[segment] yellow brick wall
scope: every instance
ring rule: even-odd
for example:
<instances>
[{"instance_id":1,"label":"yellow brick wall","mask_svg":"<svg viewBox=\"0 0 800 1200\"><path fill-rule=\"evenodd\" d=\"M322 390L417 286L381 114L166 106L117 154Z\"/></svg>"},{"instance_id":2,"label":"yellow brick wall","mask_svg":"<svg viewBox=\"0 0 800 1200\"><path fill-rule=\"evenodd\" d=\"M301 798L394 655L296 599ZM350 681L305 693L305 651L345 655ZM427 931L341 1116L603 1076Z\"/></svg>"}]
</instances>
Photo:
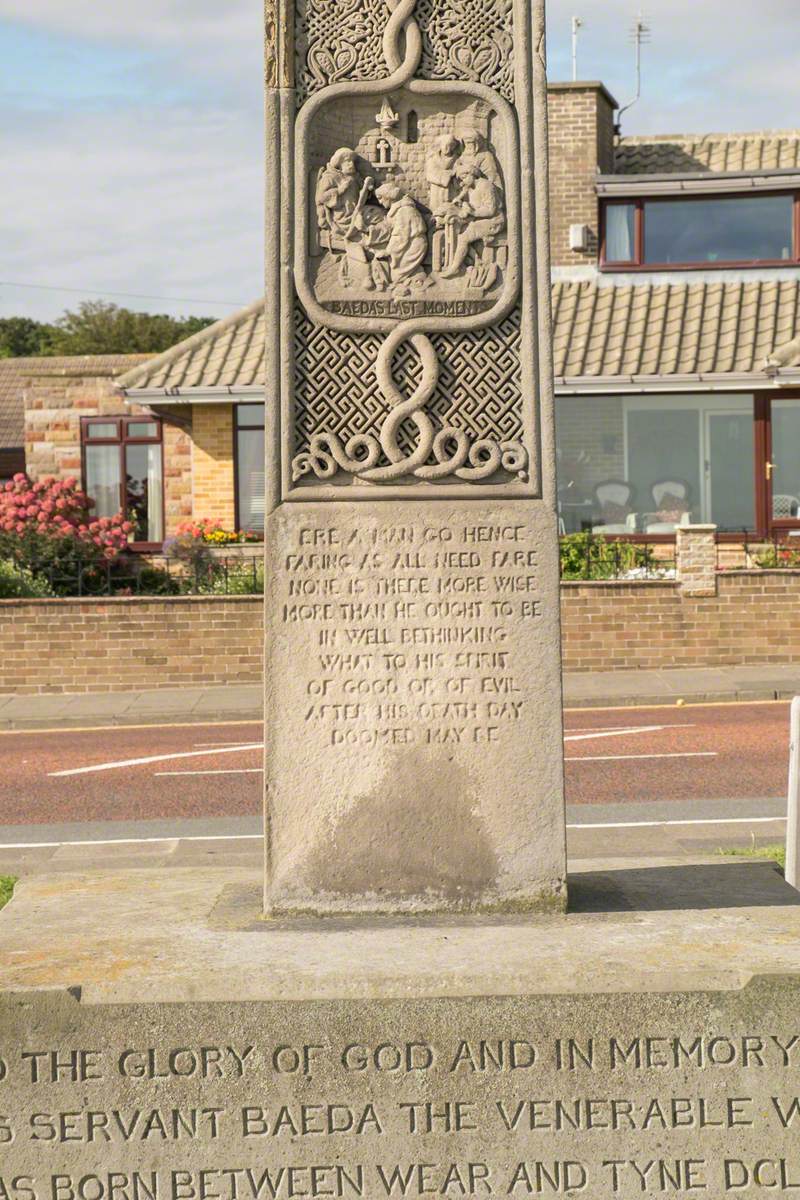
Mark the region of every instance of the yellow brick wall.
<instances>
[{"instance_id":1,"label":"yellow brick wall","mask_svg":"<svg viewBox=\"0 0 800 1200\"><path fill-rule=\"evenodd\" d=\"M192 433L193 517L197 519L210 518L219 520L225 528L233 529L235 525L233 405L193 405Z\"/></svg>"}]
</instances>

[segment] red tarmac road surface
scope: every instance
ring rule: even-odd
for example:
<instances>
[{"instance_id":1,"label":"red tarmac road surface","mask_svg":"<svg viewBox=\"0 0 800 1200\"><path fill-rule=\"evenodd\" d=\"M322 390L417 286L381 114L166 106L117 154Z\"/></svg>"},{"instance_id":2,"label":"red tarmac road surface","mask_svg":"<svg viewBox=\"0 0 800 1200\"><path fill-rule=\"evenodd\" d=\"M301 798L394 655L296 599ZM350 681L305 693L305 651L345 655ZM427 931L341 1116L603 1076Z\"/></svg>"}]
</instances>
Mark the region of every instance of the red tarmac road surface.
<instances>
[{"instance_id":1,"label":"red tarmac road surface","mask_svg":"<svg viewBox=\"0 0 800 1200\"><path fill-rule=\"evenodd\" d=\"M237 724L192 725L0 734L0 825L148 819L232 817L258 814L261 802L261 730L256 722ZM574 710L565 714L567 802L581 805L659 801L770 798L785 795L788 755L788 702L764 704Z\"/></svg>"}]
</instances>

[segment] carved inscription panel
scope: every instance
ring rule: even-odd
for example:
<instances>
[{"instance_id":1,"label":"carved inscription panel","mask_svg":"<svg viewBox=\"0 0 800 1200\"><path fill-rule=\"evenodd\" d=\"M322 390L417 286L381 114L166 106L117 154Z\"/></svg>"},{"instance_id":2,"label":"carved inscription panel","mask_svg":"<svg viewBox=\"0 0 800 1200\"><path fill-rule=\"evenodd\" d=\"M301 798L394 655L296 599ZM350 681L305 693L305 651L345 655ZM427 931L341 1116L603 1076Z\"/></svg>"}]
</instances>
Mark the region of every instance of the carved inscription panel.
<instances>
[{"instance_id":1,"label":"carved inscription panel","mask_svg":"<svg viewBox=\"0 0 800 1200\"><path fill-rule=\"evenodd\" d=\"M298 523L293 545L284 552L282 593L277 616L284 627L304 630L308 652L302 663L305 735L315 743L345 753L370 747L499 744L513 735L526 713L528 682L520 675L519 630L529 625L534 638L543 612L539 550L524 516L492 521L471 518L468 507L458 522L414 520L413 510L397 524Z\"/></svg>"},{"instance_id":2,"label":"carved inscription panel","mask_svg":"<svg viewBox=\"0 0 800 1200\"><path fill-rule=\"evenodd\" d=\"M9 1200L355 1200L560 1196L629 1200L638 1197L788 1197L800 1189L798 984L772 981L730 994L643 995L447 1000L84 1007L67 995L0 1001L0 1195ZM269 933L254 934L254 953L269 954Z\"/></svg>"}]
</instances>

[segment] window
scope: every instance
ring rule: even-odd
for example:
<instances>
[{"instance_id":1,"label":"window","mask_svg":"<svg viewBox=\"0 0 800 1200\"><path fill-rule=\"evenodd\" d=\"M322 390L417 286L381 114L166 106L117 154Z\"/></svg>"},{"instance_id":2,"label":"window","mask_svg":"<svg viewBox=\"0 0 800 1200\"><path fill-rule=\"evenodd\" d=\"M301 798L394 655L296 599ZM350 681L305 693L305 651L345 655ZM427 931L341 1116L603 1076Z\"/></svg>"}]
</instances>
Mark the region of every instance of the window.
<instances>
[{"instance_id":1,"label":"window","mask_svg":"<svg viewBox=\"0 0 800 1200\"><path fill-rule=\"evenodd\" d=\"M244 403L236 405L235 454L236 474L237 528L263 533L265 509L265 472L264 403Z\"/></svg>"},{"instance_id":2,"label":"window","mask_svg":"<svg viewBox=\"0 0 800 1200\"><path fill-rule=\"evenodd\" d=\"M133 543L157 544L163 540L163 483L161 422L153 418L115 418L83 418L81 424L84 489L95 503L94 514L100 517L110 517L121 511L134 526Z\"/></svg>"},{"instance_id":3,"label":"window","mask_svg":"<svg viewBox=\"0 0 800 1200\"><path fill-rule=\"evenodd\" d=\"M740 394L695 396L679 394L647 397L592 396L559 398L556 405L559 513L564 533L592 529L601 534L672 534L681 522L714 522L722 533L755 529L756 519L754 397ZM800 438L799 424L794 441Z\"/></svg>"},{"instance_id":4,"label":"window","mask_svg":"<svg viewBox=\"0 0 800 1200\"><path fill-rule=\"evenodd\" d=\"M797 263L800 251L794 235L796 194L760 194L745 196L705 197L657 199L605 203L603 210L603 264L616 267L695 266L753 263Z\"/></svg>"},{"instance_id":5,"label":"window","mask_svg":"<svg viewBox=\"0 0 800 1200\"><path fill-rule=\"evenodd\" d=\"M772 398L771 403L771 461L767 464L766 477L771 480L772 520L777 521L794 521L800 519L800 401L796 398Z\"/></svg>"}]
</instances>

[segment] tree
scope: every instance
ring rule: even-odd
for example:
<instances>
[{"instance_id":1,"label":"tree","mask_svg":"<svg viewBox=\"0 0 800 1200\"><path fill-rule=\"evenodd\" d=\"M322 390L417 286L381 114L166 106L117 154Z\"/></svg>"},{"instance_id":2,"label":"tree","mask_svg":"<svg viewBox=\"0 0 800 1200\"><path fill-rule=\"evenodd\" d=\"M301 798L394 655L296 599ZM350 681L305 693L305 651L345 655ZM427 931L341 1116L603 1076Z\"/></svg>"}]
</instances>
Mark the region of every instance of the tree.
<instances>
[{"instance_id":1,"label":"tree","mask_svg":"<svg viewBox=\"0 0 800 1200\"><path fill-rule=\"evenodd\" d=\"M177 319L165 314L140 313L102 301L86 301L81 303L76 311L67 310L52 329L45 352L56 355L150 353L160 352L212 324L214 319L192 316Z\"/></svg>"},{"instance_id":2,"label":"tree","mask_svg":"<svg viewBox=\"0 0 800 1200\"><path fill-rule=\"evenodd\" d=\"M45 352L54 326L24 317L11 317L9 318L0 318L0 358L40 355Z\"/></svg>"}]
</instances>

